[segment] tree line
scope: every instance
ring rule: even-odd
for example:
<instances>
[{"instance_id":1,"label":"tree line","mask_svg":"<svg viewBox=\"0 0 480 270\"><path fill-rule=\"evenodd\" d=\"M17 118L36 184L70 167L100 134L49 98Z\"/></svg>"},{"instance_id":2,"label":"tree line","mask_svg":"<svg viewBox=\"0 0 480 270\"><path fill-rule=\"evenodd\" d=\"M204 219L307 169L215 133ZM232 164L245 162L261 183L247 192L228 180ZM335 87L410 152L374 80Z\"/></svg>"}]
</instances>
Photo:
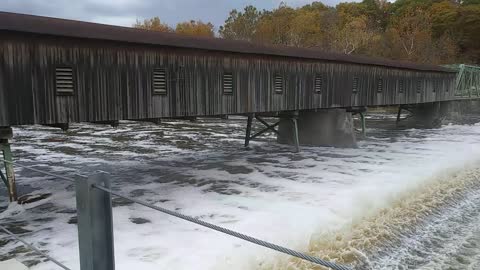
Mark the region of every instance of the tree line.
<instances>
[{"instance_id":1,"label":"tree line","mask_svg":"<svg viewBox=\"0 0 480 270\"><path fill-rule=\"evenodd\" d=\"M313 2L304 6L295 8L283 3L273 10L259 10L250 4L242 10L232 10L225 22L218 30L218 36L225 39L242 40L265 44L312 48L346 54L355 54L433 64L469 63L480 64L480 0L398 0L392 3L385 0L364 0L360 2L341 3L334 7L327 6L320 2ZM178 23L174 29L161 21L159 16L138 22L133 27L166 32L174 32L182 34L211 37L216 36L214 24L194 20Z\"/></svg>"}]
</instances>

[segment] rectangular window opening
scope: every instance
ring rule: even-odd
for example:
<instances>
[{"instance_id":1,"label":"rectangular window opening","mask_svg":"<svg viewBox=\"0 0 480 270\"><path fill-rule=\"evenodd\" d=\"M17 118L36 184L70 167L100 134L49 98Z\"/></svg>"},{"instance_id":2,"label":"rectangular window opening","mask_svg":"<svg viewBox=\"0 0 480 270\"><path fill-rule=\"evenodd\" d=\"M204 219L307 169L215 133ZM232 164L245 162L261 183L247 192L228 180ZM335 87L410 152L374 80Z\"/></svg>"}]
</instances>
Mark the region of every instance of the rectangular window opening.
<instances>
[{"instance_id":1,"label":"rectangular window opening","mask_svg":"<svg viewBox=\"0 0 480 270\"><path fill-rule=\"evenodd\" d=\"M74 88L73 69L70 67L57 67L55 71L55 81L56 93L60 95L73 95L74 93Z\"/></svg>"},{"instance_id":2,"label":"rectangular window opening","mask_svg":"<svg viewBox=\"0 0 480 270\"><path fill-rule=\"evenodd\" d=\"M234 86L233 77L233 73L229 72L225 72L223 75L223 90L224 94L232 94L234 89L233 90Z\"/></svg>"},{"instance_id":3,"label":"rectangular window opening","mask_svg":"<svg viewBox=\"0 0 480 270\"><path fill-rule=\"evenodd\" d=\"M155 68L153 72L153 93L156 94L166 94L167 92L167 82L166 69L164 68Z\"/></svg>"},{"instance_id":4,"label":"rectangular window opening","mask_svg":"<svg viewBox=\"0 0 480 270\"><path fill-rule=\"evenodd\" d=\"M284 80L282 75L276 74L274 77L274 91L279 94L283 93L284 87Z\"/></svg>"},{"instance_id":5,"label":"rectangular window opening","mask_svg":"<svg viewBox=\"0 0 480 270\"><path fill-rule=\"evenodd\" d=\"M352 88L353 93L357 93L359 89L359 79L358 77L354 77L353 79Z\"/></svg>"},{"instance_id":6,"label":"rectangular window opening","mask_svg":"<svg viewBox=\"0 0 480 270\"><path fill-rule=\"evenodd\" d=\"M314 87L315 93L321 94L320 93L322 92L323 84L323 79L321 75L316 75L315 78L315 82Z\"/></svg>"}]
</instances>

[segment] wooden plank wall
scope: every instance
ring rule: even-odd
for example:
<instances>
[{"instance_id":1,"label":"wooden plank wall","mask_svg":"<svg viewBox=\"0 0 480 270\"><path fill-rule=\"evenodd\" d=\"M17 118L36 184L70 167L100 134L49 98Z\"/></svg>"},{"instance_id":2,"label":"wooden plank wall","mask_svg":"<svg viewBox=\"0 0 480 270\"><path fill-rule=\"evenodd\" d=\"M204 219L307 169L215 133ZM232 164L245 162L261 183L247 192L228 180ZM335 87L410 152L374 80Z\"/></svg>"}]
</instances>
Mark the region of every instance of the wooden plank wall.
<instances>
[{"instance_id":1,"label":"wooden plank wall","mask_svg":"<svg viewBox=\"0 0 480 270\"><path fill-rule=\"evenodd\" d=\"M275 112L291 110L304 110L337 107L390 105L421 103L454 99L455 73L424 72L375 66L318 61L290 58L201 51L68 38L40 36L3 32L0 44L0 126L96 121L233 114L257 112ZM56 95L55 90L55 68L63 66L73 67L75 90L74 95ZM152 74L154 68L167 68L167 94L153 94ZM234 76L234 90L232 94L223 94L223 72L232 72ZM273 84L275 73L284 76L284 90L282 94L275 93ZM320 94L314 91L315 76L322 76L322 89ZM353 79L358 77L358 92L353 92ZM403 79L404 91L400 94L399 85ZM382 80L382 90L378 90L378 82ZM421 89L417 91L417 83L421 81Z\"/></svg>"}]
</instances>

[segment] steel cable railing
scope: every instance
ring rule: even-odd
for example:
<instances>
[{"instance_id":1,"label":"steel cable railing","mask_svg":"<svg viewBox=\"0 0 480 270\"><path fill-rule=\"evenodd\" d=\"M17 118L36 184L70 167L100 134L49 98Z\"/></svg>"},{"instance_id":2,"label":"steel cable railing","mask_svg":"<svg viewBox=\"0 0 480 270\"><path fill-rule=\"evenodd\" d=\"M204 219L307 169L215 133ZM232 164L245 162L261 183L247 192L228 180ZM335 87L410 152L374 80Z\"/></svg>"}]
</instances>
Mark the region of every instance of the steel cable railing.
<instances>
[{"instance_id":1,"label":"steel cable railing","mask_svg":"<svg viewBox=\"0 0 480 270\"><path fill-rule=\"evenodd\" d=\"M194 217L189 216L161 207L127 196L112 190L107 186L103 186L96 184L91 184L91 188L94 188L118 197L138 204L163 213L216 231L247 241L254 244L258 245L295 257L326 267L336 270L350 270L351 268L315 257L310 255L287 248L252 237L241 233L206 222ZM10 163L22 168L72 182L77 182L77 180L72 178L58 175L50 173L24 165L0 159L0 161ZM0 228L8 233L4 227L0 227ZM25 244L29 244L19 239L18 240ZM58 262L51 258L47 257L54 262ZM85 178L87 177L79 175L79 177L87 179ZM10 232L9 235L17 237ZM40 253L45 256L49 256L48 255Z\"/></svg>"},{"instance_id":2,"label":"steel cable railing","mask_svg":"<svg viewBox=\"0 0 480 270\"><path fill-rule=\"evenodd\" d=\"M261 240L248 236L244 234L221 227L198 219L193 217L189 216L176 212L144 202L140 200L123 195L104 187L98 185L94 185L95 188L102 190L116 196L136 203L144 206L178 218L188 221L219 232L262 246L271 249L299 258L303 259L310 262L337 270L351 270L348 267L314 257L307 254L303 253L290 249L274 244Z\"/></svg>"},{"instance_id":3,"label":"steel cable railing","mask_svg":"<svg viewBox=\"0 0 480 270\"><path fill-rule=\"evenodd\" d=\"M2 230L8 235L13 238L22 243L30 249L34 251L36 253L40 255L45 258L54 263L60 267L66 270L71 270L70 268L66 267L66 266L50 256L38 249L34 246L21 238L6 228L4 226L0 225L0 230Z\"/></svg>"},{"instance_id":4,"label":"steel cable railing","mask_svg":"<svg viewBox=\"0 0 480 270\"><path fill-rule=\"evenodd\" d=\"M75 179L67 177L54 174L37 169L30 167L32 166L22 165L15 162L9 161L2 159L0 159L0 162L3 162L11 164L16 166L22 168L32 171L40 173L46 175L50 176L64 180L72 182L75 182Z\"/></svg>"}]
</instances>

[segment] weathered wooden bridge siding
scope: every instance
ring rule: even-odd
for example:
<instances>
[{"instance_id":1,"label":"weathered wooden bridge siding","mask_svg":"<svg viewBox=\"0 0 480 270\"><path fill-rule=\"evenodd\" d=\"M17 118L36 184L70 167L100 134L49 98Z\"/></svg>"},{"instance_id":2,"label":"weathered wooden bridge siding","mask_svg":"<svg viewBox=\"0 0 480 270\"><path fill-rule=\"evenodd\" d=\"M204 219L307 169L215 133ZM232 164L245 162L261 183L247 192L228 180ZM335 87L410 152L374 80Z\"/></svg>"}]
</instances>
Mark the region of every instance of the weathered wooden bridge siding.
<instances>
[{"instance_id":1,"label":"weathered wooden bridge siding","mask_svg":"<svg viewBox=\"0 0 480 270\"><path fill-rule=\"evenodd\" d=\"M423 103L453 99L455 73L395 68L382 66L325 61L313 59L221 52L97 40L40 35L0 30L0 126L27 124L46 124L91 121L233 114L342 107ZM64 66L73 67L75 90L74 95L57 95L55 89L55 68ZM153 68L166 68L168 87L166 95L153 94L152 85ZM235 86L232 94L224 94L223 89L223 75L225 71L233 73ZM274 74L284 75L285 86L282 94L274 93ZM314 83L316 75L322 75L322 93L316 93ZM358 92L353 92L353 79L358 77ZM404 90L401 94L399 88L400 80L404 80ZM378 80L382 80L382 90L378 91ZM422 82L421 89L417 92L417 82Z\"/></svg>"}]
</instances>

